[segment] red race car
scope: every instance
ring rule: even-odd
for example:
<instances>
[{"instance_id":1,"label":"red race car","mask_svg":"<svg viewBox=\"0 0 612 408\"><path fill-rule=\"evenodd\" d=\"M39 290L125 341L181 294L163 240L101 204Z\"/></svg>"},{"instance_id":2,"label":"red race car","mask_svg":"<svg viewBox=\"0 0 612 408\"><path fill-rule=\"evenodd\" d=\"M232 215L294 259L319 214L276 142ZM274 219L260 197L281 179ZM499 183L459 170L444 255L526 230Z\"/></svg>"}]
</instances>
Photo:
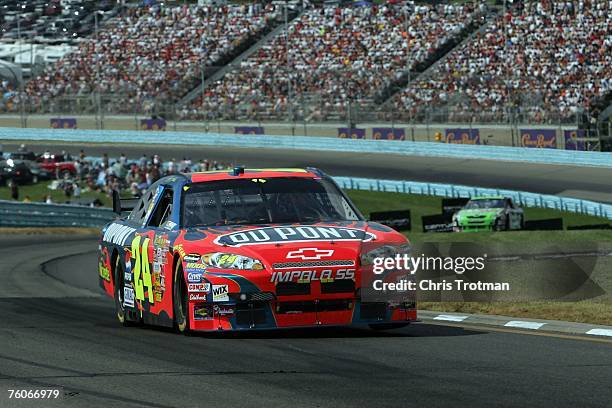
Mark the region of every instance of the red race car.
<instances>
[{"instance_id":1,"label":"red race car","mask_svg":"<svg viewBox=\"0 0 612 408\"><path fill-rule=\"evenodd\" d=\"M372 289L383 281L397 282L401 278L396 270L382 275L373 273L373 260L377 257L403 255L411 251L408 241L403 235L384 225L367 221L330 177L317 169L237 169L177 175L161 178L139 199L121 200L115 192L113 202L115 212L131 210L128 216L116 220L103 228L98 267L100 286L114 299L118 320L125 325L139 322L176 328L179 332L244 330L320 326L368 325L380 329L401 327L416 319L414 290L385 295Z\"/></svg>"}]
</instances>

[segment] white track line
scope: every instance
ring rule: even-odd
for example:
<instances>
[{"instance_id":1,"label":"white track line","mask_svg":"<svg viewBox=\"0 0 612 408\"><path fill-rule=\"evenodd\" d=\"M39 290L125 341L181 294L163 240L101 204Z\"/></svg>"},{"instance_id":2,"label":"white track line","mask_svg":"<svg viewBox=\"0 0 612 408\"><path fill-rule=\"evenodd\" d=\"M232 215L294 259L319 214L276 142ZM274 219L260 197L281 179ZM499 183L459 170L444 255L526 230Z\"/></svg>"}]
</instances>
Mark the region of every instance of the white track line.
<instances>
[{"instance_id":1,"label":"white track line","mask_svg":"<svg viewBox=\"0 0 612 408\"><path fill-rule=\"evenodd\" d=\"M506 327L512 327L519 328L536 330L542 327L545 323L532 322L522 321L510 321L503 325Z\"/></svg>"},{"instance_id":2,"label":"white track line","mask_svg":"<svg viewBox=\"0 0 612 408\"><path fill-rule=\"evenodd\" d=\"M452 315L439 315L435 317L434 316L433 320L440 320L447 321L460 322L468 318L470 316Z\"/></svg>"},{"instance_id":3,"label":"white track line","mask_svg":"<svg viewBox=\"0 0 612 408\"><path fill-rule=\"evenodd\" d=\"M586 334L593 335L604 336L608 336L612 337L612 329L592 329L588 331L587 330Z\"/></svg>"}]
</instances>

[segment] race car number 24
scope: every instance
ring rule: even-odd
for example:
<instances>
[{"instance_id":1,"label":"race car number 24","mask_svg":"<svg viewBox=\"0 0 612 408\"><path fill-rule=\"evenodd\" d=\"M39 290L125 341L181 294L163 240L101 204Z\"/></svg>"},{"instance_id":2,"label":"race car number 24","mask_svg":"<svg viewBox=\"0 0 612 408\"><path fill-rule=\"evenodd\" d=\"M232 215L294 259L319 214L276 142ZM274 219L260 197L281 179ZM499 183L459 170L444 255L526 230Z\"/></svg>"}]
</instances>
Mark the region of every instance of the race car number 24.
<instances>
[{"instance_id":1,"label":"race car number 24","mask_svg":"<svg viewBox=\"0 0 612 408\"><path fill-rule=\"evenodd\" d=\"M136 299L143 301L145 300L144 291L145 285L147 289L149 303L154 303L152 278L150 268L148 250L150 238L145 238L142 240L143 236L136 236L133 240L131 246L131 256L134 261L133 273L134 277L134 287Z\"/></svg>"}]
</instances>

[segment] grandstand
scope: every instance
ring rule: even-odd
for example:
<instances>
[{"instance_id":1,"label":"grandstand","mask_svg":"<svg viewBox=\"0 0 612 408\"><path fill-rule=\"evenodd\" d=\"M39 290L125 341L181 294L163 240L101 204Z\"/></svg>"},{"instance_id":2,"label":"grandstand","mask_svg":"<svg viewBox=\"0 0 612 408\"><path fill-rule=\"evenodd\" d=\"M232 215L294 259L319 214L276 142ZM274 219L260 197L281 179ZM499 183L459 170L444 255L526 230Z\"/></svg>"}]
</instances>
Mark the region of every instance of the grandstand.
<instances>
[{"instance_id":1,"label":"grandstand","mask_svg":"<svg viewBox=\"0 0 612 408\"><path fill-rule=\"evenodd\" d=\"M521 3L492 19L482 32L477 33L470 41L455 49L449 56L426 75L416 80L394 98L395 112L402 112L407 116L423 116L425 107L453 107L448 112L450 121L472 121L488 121L507 122L511 114L517 111L525 115L530 122L543 123L559 120L570 121L612 90L612 29L610 21L612 6L607 1L575 2L536 1Z\"/></svg>"},{"instance_id":2,"label":"grandstand","mask_svg":"<svg viewBox=\"0 0 612 408\"><path fill-rule=\"evenodd\" d=\"M464 123L570 125L609 133L610 104L612 80L611 2L607 1L576 0L560 2L547 0L469 2L423 2L403 1L312 3L306 1L196 5L192 2L42 1L0 1L2 30L0 40L0 112L24 116L37 114L161 116L182 121L345 123L352 127L358 122L387 123Z\"/></svg>"},{"instance_id":3,"label":"grandstand","mask_svg":"<svg viewBox=\"0 0 612 408\"><path fill-rule=\"evenodd\" d=\"M265 44L250 58L235 67L220 80L210 85L199 99L187 110L181 112L184 117L208 115L211 119L221 116L226 119L247 119L251 118L276 119L283 118L291 111L296 119L311 118L322 119L343 117L350 103L371 107L377 99L384 95L389 87L434 55L438 50L461 34L471 24L475 14L474 8L470 6L440 5L436 7L404 3L367 7L313 7L305 11L288 26L288 36L279 35Z\"/></svg>"},{"instance_id":4,"label":"grandstand","mask_svg":"<svg viewBox=\"0 0 612 408\"><path fill-rule=\"evenodd\" d=\"M142 7L130 7L118 17L110 20L94 37L82 42L76 50L49 68L39 77L28 83L26 90L30 108L38 111L46 109L54 111L54 98L70 95L90 95L96 93L108 95L108 100L113 106L107 106L110 112L129 113L135 108L148 112L147 105L156 98L175 101L197 84L202 67L225 64L230 56L245 43L263 32L274 19L278 17L274 6L254 7L243 5L215 6L185 6L151 8Z\"/></svg>"}]
</instances>

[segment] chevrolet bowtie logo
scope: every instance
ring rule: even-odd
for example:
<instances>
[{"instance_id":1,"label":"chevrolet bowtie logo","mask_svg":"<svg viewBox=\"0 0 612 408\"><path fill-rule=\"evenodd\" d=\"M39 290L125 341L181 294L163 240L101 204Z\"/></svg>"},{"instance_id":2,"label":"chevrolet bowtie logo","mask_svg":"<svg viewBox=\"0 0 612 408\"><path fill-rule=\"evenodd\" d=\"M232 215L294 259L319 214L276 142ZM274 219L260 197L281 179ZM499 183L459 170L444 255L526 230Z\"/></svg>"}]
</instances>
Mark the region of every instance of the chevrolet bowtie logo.
<instances>
[{"instance_id":1,"label":"chevrolet bowtie logo","mask_svg":"<svg viewBox=\"0 0 612 408\"><path fill-rule=\"evenodd\" d=\"M320 260L321 258L333 256L334 250L323 250L316 248L304 248L294 251L288 252L287 259L291 259L298 258L305 260Z\"/></svg>"}]
</instances>

